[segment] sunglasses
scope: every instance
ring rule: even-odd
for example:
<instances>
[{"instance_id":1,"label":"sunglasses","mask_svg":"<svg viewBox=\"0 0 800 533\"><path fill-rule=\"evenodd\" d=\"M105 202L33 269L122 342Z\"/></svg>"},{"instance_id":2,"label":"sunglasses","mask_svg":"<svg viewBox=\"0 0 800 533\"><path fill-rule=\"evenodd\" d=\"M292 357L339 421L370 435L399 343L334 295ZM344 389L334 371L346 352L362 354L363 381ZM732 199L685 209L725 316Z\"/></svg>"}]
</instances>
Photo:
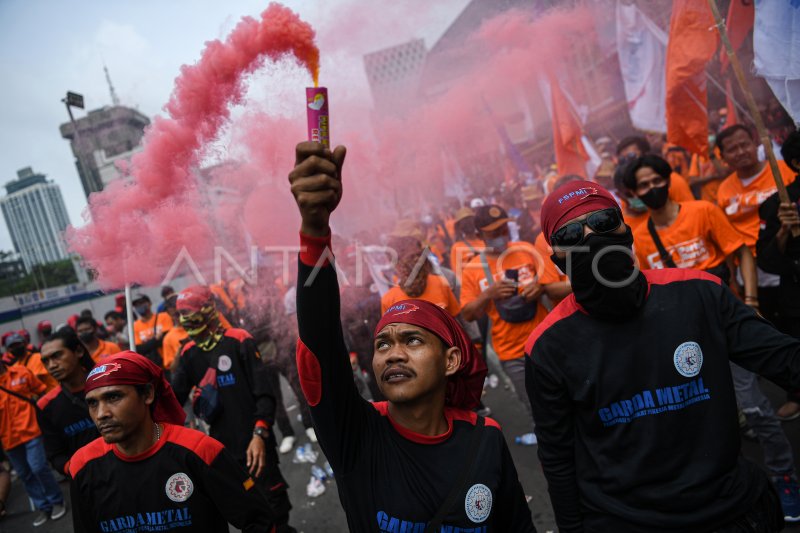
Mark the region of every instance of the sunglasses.
<instances>
[{"instance_id":1,"label":"sunglasses","mask_svg":"<svg viewBox=\"0 0 800 533\"><path fill-rule=\"evenodd\" d=\"M615 208L608 208L593 213L584 220L572 222L562 227L552 234L551 239L551 245L555 248L565 249L577 246L584 240L584 226L588 226L594 232L600 234L612 232L619 228L622 223L622 216L619 210Z\"/></svg>"}]
</instances>

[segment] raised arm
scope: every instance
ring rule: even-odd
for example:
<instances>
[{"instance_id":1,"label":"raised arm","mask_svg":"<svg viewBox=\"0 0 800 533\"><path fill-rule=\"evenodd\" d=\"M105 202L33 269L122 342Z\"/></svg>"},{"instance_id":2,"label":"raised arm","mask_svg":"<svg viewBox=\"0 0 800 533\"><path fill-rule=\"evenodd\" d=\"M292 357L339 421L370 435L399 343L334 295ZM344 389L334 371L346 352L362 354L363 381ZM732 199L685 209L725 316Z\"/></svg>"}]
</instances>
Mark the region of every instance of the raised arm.
<instances>
[{"instance_id":1,"label":"raised arm","mask_svg":"<svg viewBox=\"0 0 800 533\"><path fill-rule=\"evenodd\" d=\"M301 230L301 251L298 264L297 311L299 338L297 345L297 365L302 389L310 408L319 442L337 475L347 473L356 463L369 412L373 408L357 393L341 326L339 288L330 247L329 217L342 197L341 170L345 155L344 147L339 147L333 152L316 143L302 143L297 146L297 163L289 178L302 219Z\"/></svg>"}]
</instances>

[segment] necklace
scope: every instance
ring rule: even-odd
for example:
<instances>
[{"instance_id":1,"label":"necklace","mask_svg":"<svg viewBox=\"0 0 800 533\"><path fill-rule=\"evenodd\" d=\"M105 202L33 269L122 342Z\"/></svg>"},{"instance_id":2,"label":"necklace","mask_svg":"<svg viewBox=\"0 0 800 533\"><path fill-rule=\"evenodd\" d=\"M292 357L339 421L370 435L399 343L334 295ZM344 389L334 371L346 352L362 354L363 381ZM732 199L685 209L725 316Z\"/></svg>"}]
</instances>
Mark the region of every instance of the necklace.
<instances>
[{"instance_id":1,"label":"necklace","mask_svg":"<svg viewBox=\"0 0 800 533\"><path fill-rule=\"evenodd\" d=\"M160 440L161 434L161 430L159 424L154 422L155 436L154 444Z\"/></svg>"}]
</instances>

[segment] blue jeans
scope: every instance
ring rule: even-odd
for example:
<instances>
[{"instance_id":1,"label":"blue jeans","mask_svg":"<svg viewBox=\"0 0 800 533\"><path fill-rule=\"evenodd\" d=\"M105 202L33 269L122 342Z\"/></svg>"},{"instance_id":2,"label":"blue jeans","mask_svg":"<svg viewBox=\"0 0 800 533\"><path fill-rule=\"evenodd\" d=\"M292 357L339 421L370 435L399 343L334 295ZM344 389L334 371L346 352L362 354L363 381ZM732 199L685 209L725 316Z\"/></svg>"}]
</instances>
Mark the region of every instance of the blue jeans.
<instances>
[{"instance_id":1,"label":"blue jeans","mask_svg":"<svg viewBox=\"0 0 800 533\"><path fill-rule=\"evenodd\" d=\"M20 477L29 496L37 509L47 512L51 511L54 505L63 505L64 501L62 492L54 477L46 458L44 443L40 436L30 441L5 451L12 465Z\"/></svg>"}]
</instances>

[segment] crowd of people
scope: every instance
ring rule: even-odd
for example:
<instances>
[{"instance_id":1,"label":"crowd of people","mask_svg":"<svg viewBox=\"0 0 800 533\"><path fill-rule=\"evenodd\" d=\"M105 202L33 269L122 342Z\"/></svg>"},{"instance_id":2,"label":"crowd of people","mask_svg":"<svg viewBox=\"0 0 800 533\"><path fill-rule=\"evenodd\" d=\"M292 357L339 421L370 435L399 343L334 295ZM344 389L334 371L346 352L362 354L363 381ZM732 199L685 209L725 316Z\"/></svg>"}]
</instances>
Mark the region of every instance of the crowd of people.
<instances>
[{"instance_id":1,"label":"crowd of people","mask_svg":"<svg viewBox=\"0 0 800 533\"><path fill-rule=\"evenodd\" d=\"M130 298L136 321L128 325L124 295L100 322L87 310L59 325L39 322L35 342L26 330L4 333L0 383L0 444L37 511L33 526L64 517L67 504L56 479L69 478L74 531L222 530L228 522L245 531L290 531L291 505L279 462L298 442L281 394L280 375L294 391L307 438L320 444L336 476L340 499L351 531L535 531L530 510L500 426L482 399L488 373L499 376L520 402L526 429L515 441L537 449L560 531L778 531L785 521L800 521L800 492L792 450L780 423L800 418L800 184L800 132L781 138L779 177L788 187L791 203L781 203L771 169L752 130L742 124L719 130L709 158L690 157L680 148L640 136L599 142L604 159L592 179L550 172L395 224L385 235L331 236L329 220L341 197L345 149L301 142L290 181L302 217L301 252L288 280L273 266L263 268L256 286L236 277L210 286L163 287L157 306L142 292ZM349 283L361 267L356 249L370 238L388 246L397 260L366 283ZM741 434L758 440L763 451L765 472L739 457ZM787 389L787 401L775 411L758 384L759 373ZM10 491L9 469L0 467L0 516ZM143 487L114 481L123 478L141 479Z\"/></svg>"}]
</instances>

